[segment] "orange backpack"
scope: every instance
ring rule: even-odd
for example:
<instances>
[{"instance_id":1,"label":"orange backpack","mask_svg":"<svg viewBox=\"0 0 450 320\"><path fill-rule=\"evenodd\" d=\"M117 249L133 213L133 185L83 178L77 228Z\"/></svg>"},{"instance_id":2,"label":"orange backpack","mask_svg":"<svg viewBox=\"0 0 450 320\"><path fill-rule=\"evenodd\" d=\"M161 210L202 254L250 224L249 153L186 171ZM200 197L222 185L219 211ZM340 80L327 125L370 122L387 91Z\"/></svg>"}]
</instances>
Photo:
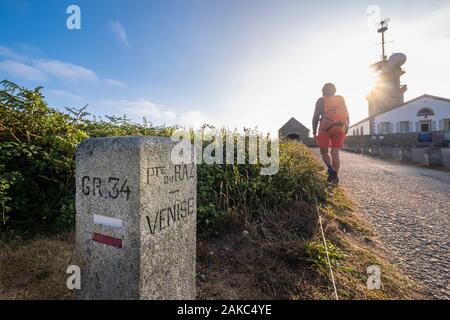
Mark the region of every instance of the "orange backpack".
<instances>
[{"instance_id":1,"label":"orange backpack","mask_svg":"<svg viewBox=\"0 0 450 320\"><path fill-rule=\"evenodd\" d=\"M320 128L325 131L329 131L334 128L344 129L345 131L349 124L348 119L349 115L347 109L343 96L330 96L328 97L323 97L323 101L324 111L322 115Z\"/></svg>"}]
</instances>

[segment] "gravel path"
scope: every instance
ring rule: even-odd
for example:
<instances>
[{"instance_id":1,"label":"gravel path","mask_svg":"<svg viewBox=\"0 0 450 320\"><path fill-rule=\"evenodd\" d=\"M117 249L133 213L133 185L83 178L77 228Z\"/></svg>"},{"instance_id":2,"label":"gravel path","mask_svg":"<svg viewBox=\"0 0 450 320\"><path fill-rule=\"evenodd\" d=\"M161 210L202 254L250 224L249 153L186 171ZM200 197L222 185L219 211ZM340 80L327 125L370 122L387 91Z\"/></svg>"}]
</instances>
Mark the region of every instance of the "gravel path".
<instances>
[{"instance_id":1,"label":"gravel path","mask_svg":"<svg viewBox=\"0 0 450 320\"><path fill-rule=\"evenodd\" d=\"M450 299L450 279L449 275L450 263L450 226L450 173L441 171L401 164L358 154L342 152L341 159L341 184L352 197L358 206L360 211L373 225L380 239L388 250L392 252L396 264L410 276L426 286L434 297L440 299Z\"/></svg>"}]
</instances>

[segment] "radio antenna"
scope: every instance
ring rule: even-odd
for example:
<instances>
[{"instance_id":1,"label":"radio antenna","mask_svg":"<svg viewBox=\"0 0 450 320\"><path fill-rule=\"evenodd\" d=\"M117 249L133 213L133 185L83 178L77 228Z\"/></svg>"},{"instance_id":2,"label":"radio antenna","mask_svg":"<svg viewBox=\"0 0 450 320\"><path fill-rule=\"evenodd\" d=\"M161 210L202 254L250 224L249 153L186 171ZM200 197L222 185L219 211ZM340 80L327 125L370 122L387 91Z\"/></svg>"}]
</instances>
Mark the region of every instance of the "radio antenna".
<instances>
[{"instance_id":1,"label":"radio antenna","mask_svg":"<svg viewBox=\"0 0 450 320\"><path fill-rule=\"evenodd\" d=\"M388 29L388 24L390 21L390 19L389 18L385 18L379 22L377 33L381 33L382 39L382 44L381 42L382 48L382 55L381 57L383 61L387 61L387 57L385 53L385 43L386 45L385 37L385 33Z\"/></svg>"}]
</instances>

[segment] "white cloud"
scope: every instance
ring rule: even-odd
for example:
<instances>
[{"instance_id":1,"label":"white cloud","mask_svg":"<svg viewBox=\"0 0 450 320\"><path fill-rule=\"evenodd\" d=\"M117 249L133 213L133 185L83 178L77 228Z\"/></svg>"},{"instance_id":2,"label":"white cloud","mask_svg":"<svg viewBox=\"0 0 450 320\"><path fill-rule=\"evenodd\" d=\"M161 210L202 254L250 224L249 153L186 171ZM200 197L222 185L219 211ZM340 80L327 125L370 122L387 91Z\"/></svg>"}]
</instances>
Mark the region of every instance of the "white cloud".
<instances>
[{"instance_id":1,"label":"white cloud","mask_svg":"<svg viewBox=\"0 0 450 320\"><path fill-rule=\"evenodd\" d=\"M205 123L214 125L213 121L212 120L205 117L201 112L201 111L196 110L193 110L182 113L178 119L177 118L176 124L180 125L187 128L192 128L190 127L197 129L201 127Z\"/></svg>"},{"instance_id":2,"label":"white cloud","mask_svg":"<svg viewBox=\"0 0 450 320\"><path fill-rule=\"evenodd\" d=\"M50 96L57 98L67 98L73 100L80 100L85 99L81 96L77 95L65 90L53 89L49 89L51 90L46 90Z\"/></svg>"},{"instance_id":3,"label":"white cloud","mask_svg":"<svg viewBox=\"0 0 450 320\"><path fill-rule=\"evenodd\" d=\"M131 117L135 118L139 118L146 117L148 121L155 123L172 123L176 118L176 114L169 110L164 110L160 107L148 100L144 99L139 99L137 100L131 100L109 101L103 101L102 105L103 104L111 108L116 109L117 112L124 113Z\"/></svg>"},{"instance_id":4,"label":"white cloud","mask_svg":"<svg viewBox=\"0 0 450 320\"><path fill-rule=\"evenodd\" d=\"M43 57L45 56L45 52L39 48L29 44L23 42L19 42L17 45L17 47L21 54L22 55L26 56L27 58L32 57L38 58Z\"/></svg>"},{"instance_id":5,"label":"white cloud","mask_svg":"<svg viewBox=\"0 0 450 320\"><path fill-rule=\"evenodd\" d=\"M23 79L34 80L40 80L47 79L47 76L52 76L61 79L75 81L96 81L100 79L94 71L82 66L57 60L47 59L41 59L33 58L33 55L27 55L16 52L5 46L0 46L0 57L4 57L11 60L2 62L2 70L6 71L10 74L14 75ZM106 78L103 81L106 85L118 88L126 88L126 84L118 80ZM24 48L20 51L32 51L39 55L43 54L40 49L23 44L21 44Z\"/></svg>"},{"instance_id":6,"label":"white cloud","mask_svg":"<svg viewBox=\"0 0 450 320\"><path fill-rule=\"evenodd\" d=\"M77 65L56 60L51 60L39 59L33 61L33 65L37 68L46 73L58 78L67 80L78 81L94 81L98 79L98 77L95 72L87 68Z\"/></svg>"},{"instance_id":7,"label":"white cloud","mask_svg":"<svg viewBox=\"0 0 450 320\"><path fill-rule=\"evenodd\" d=\"M17 53L10 49L6 47L2 46L0 46L0 56L7 57L5 58L11 59L17 61L24 62L28 60L29 59L25 56L21 54Z\"/></svg>"},{"instance_id":8,"label":"white cloud","mask_svg":"<svg viewBox=\"0 0 450 320\"><path fill-rule=\"evenodd\" d=\"M117 80L106 78L104 81L106 84L114 87L121 88L126 88L126 87L125 83L122 82Z\"/></svg>"},{"instance_id":9,"label":"white cloud","mask_svg":"<svg viewBox=\"0 0 450 320\"><path fill-rule=\"evenodd\" d=\"M0 69L11 76L16 77L23 79L35 81L43 81L47 80L47 76L39 69L20 62L9 60L0 62Z\"/></svg>"},{"instance_id":10,"label":"white cloud","mask_svg":"<svg viewBox=\"0 0 450 320\"><path fill-rule=\"evenodd\" d=\"M127 34L124 28L121 23L117 22L118 21L114 21L112 22L111 23L111 28L112 30L118 38L123 44L128 45L128 39Z\"/></svg>"},{"instance_id":11,"label":"white cloud","mask_svg":"<svg viewBox=\"0 0 450 320\"><path fill-rule=\"evenodd\" d=\"M104 101L100 103L117 113L126 115L133 119L140 120L144 117L150 122L155 124L178 125L188 128L191 127L198 128L205 123L214 124L210 119L206 118L199 110L190 110L183 112L178 115L174 112L163 108L146 99L138 99L136 100Z\"/></svg>"}]
</instances>

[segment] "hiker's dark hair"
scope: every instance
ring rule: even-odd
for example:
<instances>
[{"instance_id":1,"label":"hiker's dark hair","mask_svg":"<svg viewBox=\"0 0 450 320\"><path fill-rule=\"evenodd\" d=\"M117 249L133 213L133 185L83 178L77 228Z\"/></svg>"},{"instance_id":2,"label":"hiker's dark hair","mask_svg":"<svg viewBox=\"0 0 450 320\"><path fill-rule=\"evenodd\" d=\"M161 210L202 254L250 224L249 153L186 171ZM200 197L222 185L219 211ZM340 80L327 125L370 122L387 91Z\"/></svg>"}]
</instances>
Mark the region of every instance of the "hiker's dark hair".
<instances>
[{"instance_id":1,"label":"hiker's dark hair","mask_svg":"<svg viewBox=\"0 0 450 320\"><path fill-rule=\"evenodd\" d=\"M331 96L335 94L337 90L336 89L335 85L332 83L327 83L323 86L322 91L323 95L326 96Z\"/></svg>"}]
</instances>

